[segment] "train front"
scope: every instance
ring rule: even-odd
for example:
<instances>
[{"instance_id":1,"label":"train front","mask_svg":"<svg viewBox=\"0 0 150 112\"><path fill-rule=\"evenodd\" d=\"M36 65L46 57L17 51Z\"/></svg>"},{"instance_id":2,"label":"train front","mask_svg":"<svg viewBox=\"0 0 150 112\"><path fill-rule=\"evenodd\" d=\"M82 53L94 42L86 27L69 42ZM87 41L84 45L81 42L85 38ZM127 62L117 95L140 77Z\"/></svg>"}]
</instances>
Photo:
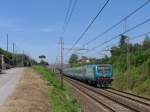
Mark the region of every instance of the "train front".
<instances>
[{"instance_id":1,"label":"train front","mask_svg":"<svg viewBox=\"0 0 150 112\"><path fill-rule=\"evenodd\" d=\"M111 87L112 79L113 81L112 76L112 65L108 64L99 64L101 65L97 65L96 69L97 67L96 73L97 71L96 76L97 86L100 87Z\"/></svg>"}]
</instances>

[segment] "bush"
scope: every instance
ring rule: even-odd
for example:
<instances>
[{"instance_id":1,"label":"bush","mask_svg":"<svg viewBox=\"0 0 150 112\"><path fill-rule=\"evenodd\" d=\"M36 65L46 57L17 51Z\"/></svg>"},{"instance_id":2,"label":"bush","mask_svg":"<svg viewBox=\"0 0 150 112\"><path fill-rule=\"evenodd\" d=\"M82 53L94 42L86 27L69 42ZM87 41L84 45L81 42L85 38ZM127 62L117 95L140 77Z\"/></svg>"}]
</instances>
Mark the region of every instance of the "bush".
<instances>
[{"instance_id":1,"label":"bush","mask_svg":"<svg viewBox=\"0 0 150 112\"><path fill-rule=\"evenodd\" d=\"M138 95L144 95L144 97L147 96L145 97L150 97L150 81L149 66L148 68L149 61L146 62L142 65L138 67L133 67L130 72L129 74L129 71L126 71L126 72L122 74L114 75L113 87L120 90L124 91L129 92L129 91L134 93Z\"/></svg>"}]
</instances>

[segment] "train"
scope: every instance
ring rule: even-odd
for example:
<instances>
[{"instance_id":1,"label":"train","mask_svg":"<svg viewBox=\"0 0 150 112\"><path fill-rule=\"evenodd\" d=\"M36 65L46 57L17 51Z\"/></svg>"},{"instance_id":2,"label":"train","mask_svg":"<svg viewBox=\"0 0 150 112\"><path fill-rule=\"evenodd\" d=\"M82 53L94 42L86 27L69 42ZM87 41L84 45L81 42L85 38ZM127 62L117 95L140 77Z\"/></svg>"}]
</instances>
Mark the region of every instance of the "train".
<instances>
[{"instance_id":1,"label":"train","mask_svg":"<svg viewBox=\"0 0 150 112\"><path fill-rule=\"evenodd\" d=\"M96 85L94 86L102 88L105 87L111 87L112 85L113 77L112 79L113 75L112 70L112 65L110 64L93 64L91 65L85 65L78 67L67 68L63 70L64 75L68 76L69 77L77 79L88 83L91 84Z\"/></svg>"}]
</instances>

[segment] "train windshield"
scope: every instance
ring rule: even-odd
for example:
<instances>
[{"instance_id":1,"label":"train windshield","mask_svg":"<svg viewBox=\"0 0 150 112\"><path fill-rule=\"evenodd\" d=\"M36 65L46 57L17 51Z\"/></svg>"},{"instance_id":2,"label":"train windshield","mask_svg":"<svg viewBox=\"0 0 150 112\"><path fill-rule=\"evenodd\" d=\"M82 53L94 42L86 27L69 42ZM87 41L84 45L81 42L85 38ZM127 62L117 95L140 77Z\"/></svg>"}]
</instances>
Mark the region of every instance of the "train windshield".
<instances>
[{"instance_id":1,"label":"train windshield","mask_svg":"<svg viewBox=\"0 0 150 112\"><path fill-rule=\"evenodd\" d=\"M110 66L98 66L97 69L98 73L101 73L106 74L111 73L111 69Z\"/></svg>"}]
</instances>

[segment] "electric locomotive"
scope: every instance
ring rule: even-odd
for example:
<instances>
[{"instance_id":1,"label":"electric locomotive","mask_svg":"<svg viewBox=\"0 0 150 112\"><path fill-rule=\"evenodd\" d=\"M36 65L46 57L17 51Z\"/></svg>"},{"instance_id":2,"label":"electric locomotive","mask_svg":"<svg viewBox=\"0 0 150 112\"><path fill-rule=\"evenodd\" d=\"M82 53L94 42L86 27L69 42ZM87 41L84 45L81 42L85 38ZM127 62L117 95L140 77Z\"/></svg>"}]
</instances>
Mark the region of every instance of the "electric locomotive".
<instances>
[{"instance_id":1,"label":"electric locomotive","mask_svg":"<svg viewBox=\"0 0 150 112\"><path fill-rule=\"evenodd\" d=\"M73 78L87 82L91 84L93 84L97 86L98 87L111 87L112 79L113 81L112 76L113 76L112 73L112 65L108 64L95 64L91 65L86 65L78 67L67 68L63 71L65 75Z\"/></svg>"}]
</instances>

